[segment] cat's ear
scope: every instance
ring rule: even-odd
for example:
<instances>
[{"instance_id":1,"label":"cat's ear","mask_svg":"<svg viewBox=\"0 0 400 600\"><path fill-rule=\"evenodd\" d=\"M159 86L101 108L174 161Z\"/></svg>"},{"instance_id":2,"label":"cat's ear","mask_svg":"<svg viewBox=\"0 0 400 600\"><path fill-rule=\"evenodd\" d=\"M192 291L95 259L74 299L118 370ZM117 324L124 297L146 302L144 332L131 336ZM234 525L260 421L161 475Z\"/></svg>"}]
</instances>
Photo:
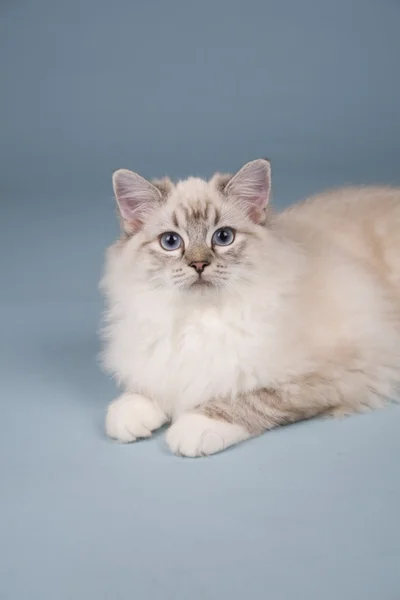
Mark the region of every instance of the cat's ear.
<instances>
[{"instance_id":1,"label":"cat's ear","mask_svg":"<svg viewBox=\"0 0 400 600\"><path fill-rule=\"evenodd\" d=\"M270 162L266 159L257 159L246 164L231 178L224 189L224 193L228 196L234 199L244 206L252 220L256 223L262 223L265 219L265 210L269 201L271 185L271 171Z\"/></svg>"},{"instance_id":2,"label":"cat's ear","mask_svg":"<svg viewBox=\"0 0 400 600\"><path fill-rule=\"evenodd\" d=\"M146 220L148 216L156 207L160 205L162 198L161 192L153 185L145 179L132 171L125 169L119 169L113 173L113 187L116 199L122 219L122 224L125 232L129 234L136 233L141 227Z\"/></svg>"}]
</instances>

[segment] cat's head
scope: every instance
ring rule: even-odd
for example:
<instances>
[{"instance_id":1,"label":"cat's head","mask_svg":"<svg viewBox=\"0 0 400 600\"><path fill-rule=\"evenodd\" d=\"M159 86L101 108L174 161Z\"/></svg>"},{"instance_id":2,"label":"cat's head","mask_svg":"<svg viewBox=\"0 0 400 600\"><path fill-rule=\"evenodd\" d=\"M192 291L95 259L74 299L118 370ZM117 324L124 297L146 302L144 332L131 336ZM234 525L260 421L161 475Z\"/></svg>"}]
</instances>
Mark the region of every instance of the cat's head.
<instances>
[{"instance_id":1,"label":"cat's head","mask_svg":"<svg viewBox=\"0 0 400 600\"><path fill-rule=\"evenodd\" d=\"M210 181L192 178L174 184L168 179L150 182L137 174L125 169L117 170L113 176L113 185L125 238L120 243L133 275L153 287L204 292L211 289L234 288L236 283L246 281L251 273L253 263L257 261L257 243L264 236L270 190L270 162L265 159L259 159L248 163L233 176L216 174Z\"/></svg>"}]
</instances>

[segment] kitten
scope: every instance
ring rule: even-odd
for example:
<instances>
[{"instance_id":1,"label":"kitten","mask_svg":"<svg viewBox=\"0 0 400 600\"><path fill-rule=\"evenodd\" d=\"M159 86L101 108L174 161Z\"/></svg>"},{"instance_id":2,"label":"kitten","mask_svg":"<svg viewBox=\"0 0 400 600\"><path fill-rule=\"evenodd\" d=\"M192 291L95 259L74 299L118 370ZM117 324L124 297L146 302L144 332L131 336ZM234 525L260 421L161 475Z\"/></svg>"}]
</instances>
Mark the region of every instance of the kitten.
<instances>
[{"instance_id":1,"label":"kitten","mask_svg":"<svg viewBox=\"0 0 400 600\"><path fill-rule=\"evenodd\" d=\"M106 422L107 435L122 442L132 442L171 422L166 439L172 452L186 456L209 455L272 428L319 415L347 414L380 406L395 394L400 384L400 189L380 188L348 188L319 195L275 215L268 208L270 189L270 163L263 159L248 162L235 176L216 175L208 182L194 177L174 184L167 179L151 183L127 170L117 170L112 178L124 234L109 250L103 286L108 303L104 358L106 366L126 391L109 406Z\"/></svg>"}]
</instances>

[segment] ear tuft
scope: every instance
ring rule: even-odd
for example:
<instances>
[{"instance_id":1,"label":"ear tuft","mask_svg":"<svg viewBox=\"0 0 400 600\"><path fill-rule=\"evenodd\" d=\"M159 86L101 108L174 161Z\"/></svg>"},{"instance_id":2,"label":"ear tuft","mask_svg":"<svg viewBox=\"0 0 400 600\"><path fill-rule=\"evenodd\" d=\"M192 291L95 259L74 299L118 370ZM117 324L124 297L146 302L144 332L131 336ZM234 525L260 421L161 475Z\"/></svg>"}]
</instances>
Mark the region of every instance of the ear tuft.
<instances>
[{"instance_id":1,"label":"ear tuft","mask_svg":"<svg viewBox=\"0 0 400 600\"><path fill-rule=\"evenodd\" d=\"M217 172L213 176L210 181L211 183L215 185L220 192L223 193L229 181L232 179L233 175L231 174L226 173L222 173Z\"/></svg>"},{"instance_id":2,"label":"ear tuft","mask_svg":"<svg viewBox=\"0 0 400 600\"><path fill-rule=\"evenodd\" d=\"M246 164L238 172L228 183L225 189L225 194L244 205L251 219L256 223L261 223L265 218L265 210L269 201L271 185L271 173L270 162L266 159L257 159Z\"/></svg>"},{"instance_id":3,"label":"ear tuft","mask_svg":"<svg viewBox=\"0 0 400 600\"><path fill-rule=\"evenodd\" d=\"M125 169L119 169L113 173L113 186L116 199L121 215L125 232L131 234L138 231L154 208L159 205L162 199L160 191L153 185L145 179L132 171Z\"/></svg>"},{"instance_id":4,"label":"ear tuft","mask_svg":"<svg viewBox=\"0 0 400 600\"><path fill-rule=\"evenodd\" d=\"M153 179L151 182L152 185L158 189L161 194L164 198L171 192L174 186L174 185L170 178L166 177L164 177L160 179Z\"/></svg>"}]
</instances>

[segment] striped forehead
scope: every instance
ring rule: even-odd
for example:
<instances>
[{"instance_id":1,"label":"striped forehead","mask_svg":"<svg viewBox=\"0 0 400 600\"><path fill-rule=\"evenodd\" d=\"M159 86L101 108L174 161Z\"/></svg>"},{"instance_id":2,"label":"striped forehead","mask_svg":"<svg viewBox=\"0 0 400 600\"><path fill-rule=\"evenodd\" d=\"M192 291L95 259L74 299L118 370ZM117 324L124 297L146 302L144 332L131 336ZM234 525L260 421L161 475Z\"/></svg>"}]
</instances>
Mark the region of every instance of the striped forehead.
<instances>
[{"instance_id":1,"label":"striped forehead","mask_svg":"<svg viewBox=\"0 0 400 600\"><path fill-rule=\"evenodd\" d=\"M179 183L170 200L171 214L173 226L189 230L190 229L198 231L203 228L217 223L220 218L220 208L219 210L220 199L217 190L211 188L210 184L202 180L190 179Z\"/></svg>"},{"instance_id":2,"label":"striped forehead","mask_svg":"<svg viewBox=\"0 0 400 600\"><path fill-rule=\"evenodd\" d=\"M189 229L193 228L198 229L203 226L208 227L211 225L216 225L220 218L220 210L210 201L202 201L204 202L192 203L189 205L180 205L175 208L172 213L172 220L175 226L180 228Z\"/></svg>"}]
</instances>

